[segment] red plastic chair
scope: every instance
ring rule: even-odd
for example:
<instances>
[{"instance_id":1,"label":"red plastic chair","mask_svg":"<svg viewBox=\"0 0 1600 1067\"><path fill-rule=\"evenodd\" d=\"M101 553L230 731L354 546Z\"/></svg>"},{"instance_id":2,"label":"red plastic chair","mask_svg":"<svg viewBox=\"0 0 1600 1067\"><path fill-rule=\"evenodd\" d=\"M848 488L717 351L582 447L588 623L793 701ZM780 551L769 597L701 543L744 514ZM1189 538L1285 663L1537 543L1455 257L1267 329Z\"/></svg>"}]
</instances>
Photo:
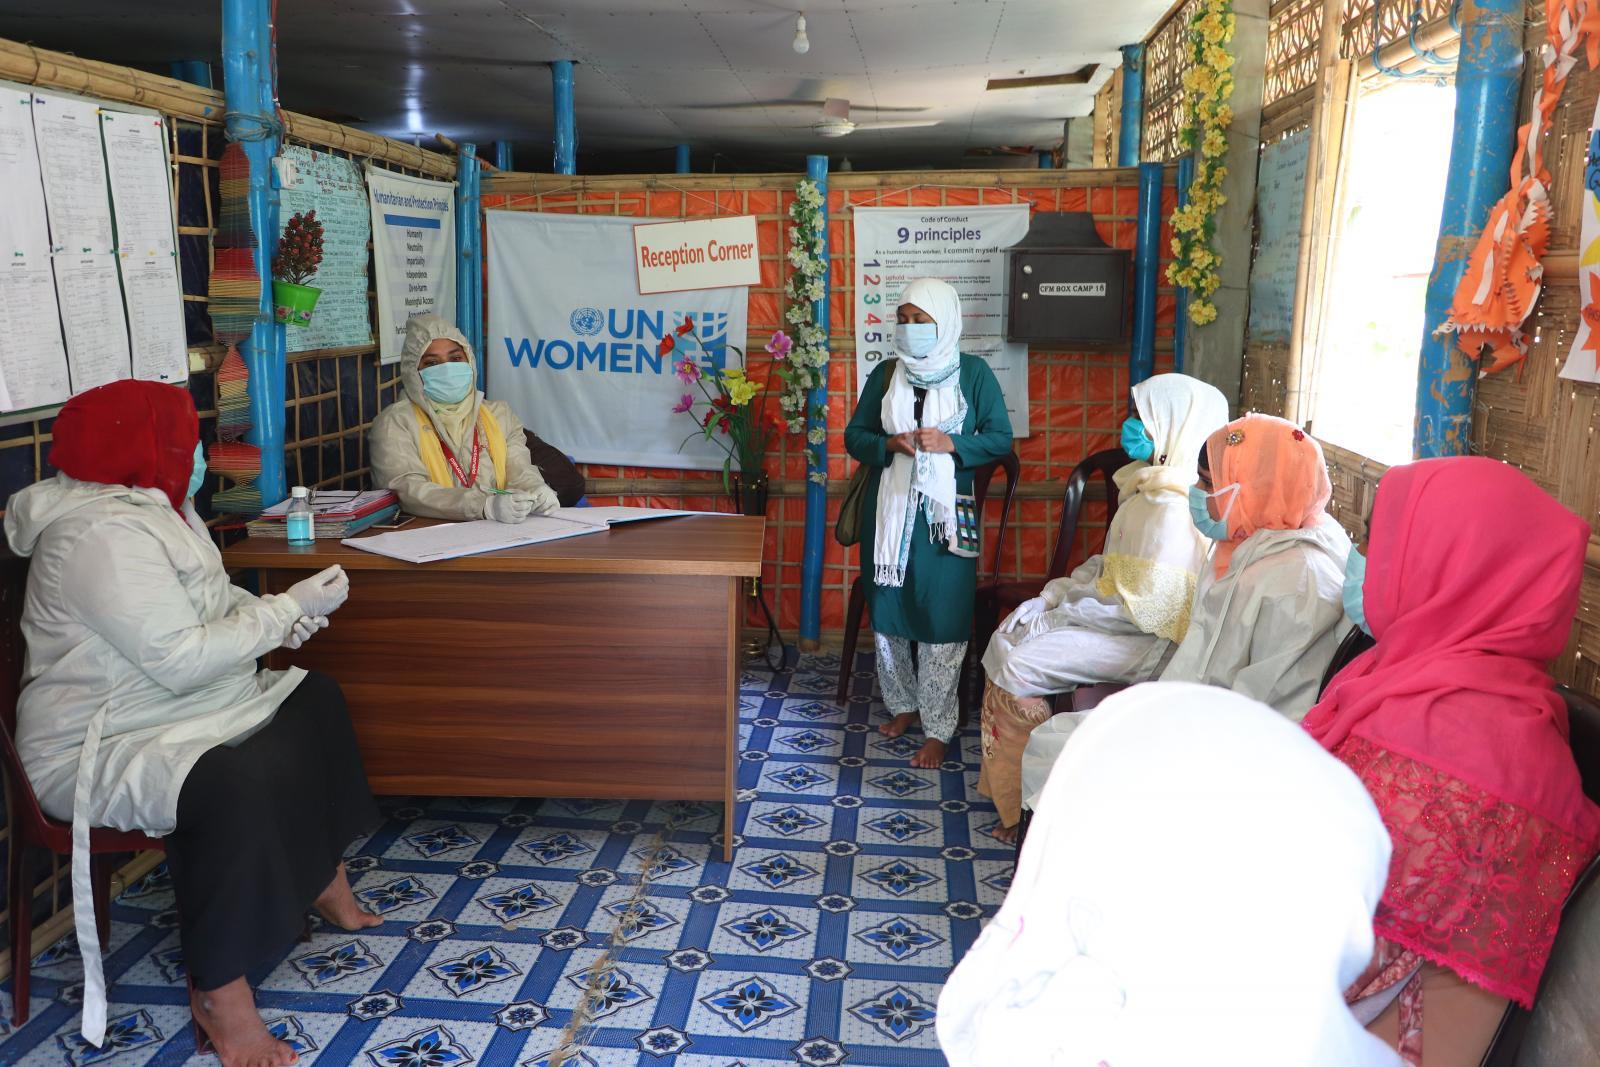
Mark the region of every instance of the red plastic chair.
<instances>
[{"instance_id":1,"label":"red plastic chair","mask_svg":"<svg viewBox=\"0 0 1600 1067\"><path fill-rule=\"evenodd\" d=\"M29 1017L33 889L33 860L37 849L47 849L58 855L71 855L71 824L45 815L25 772L14 742L18 698L22 683L25 644L19 624L26 585L27 561L7 557L0 569L0 760L4 768L6 809L10 835L7 864L14 1025L21 1026ZM93 898L101 948L108 948L110 927L109 892L113 867L109 854L165 849L162 841L139 832L93 828L91 836Z\"/></svg>"},{"instance_id":2,"label":"red plastic chair","mask_svg":"<svg viewBox=\"0 0 1600 1067\"><path fill-rule=\"evenodd\" d=\"M1006 476L1006 487L999 524L994 544L990 582L978 587L975 597L974 630L981 634L986 620L994 615L998 584L998 573L1020 474L1020 463L1016 453L1011 452L974 470L973 490L977 512L982 517L990 486L996 473L1003 470ZM842 705L848 700L849 682L854 669L861 622L866 611L866 593L865 576L858 573L852 584L845 622L844 642L837 691L837 702ZM967 682L975 656L981 655L981 645L970 641L959 690L962 722L967 718L971 696Z\"/></svg>"}]
</instances>

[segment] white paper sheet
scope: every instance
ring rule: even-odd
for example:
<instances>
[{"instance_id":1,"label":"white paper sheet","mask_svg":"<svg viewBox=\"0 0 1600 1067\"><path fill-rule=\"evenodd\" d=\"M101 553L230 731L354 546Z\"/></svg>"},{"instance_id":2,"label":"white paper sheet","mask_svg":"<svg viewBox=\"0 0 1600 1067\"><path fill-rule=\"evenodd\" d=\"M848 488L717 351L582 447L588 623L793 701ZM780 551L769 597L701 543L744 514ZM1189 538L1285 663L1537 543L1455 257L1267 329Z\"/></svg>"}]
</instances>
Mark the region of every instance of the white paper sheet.
<instances>
[{"instance_id":1,"label":"white paper sheet","mask_svg":"<svg viewBox=\"0 0 1600 1067\"><path fill-rule=\"evenodd\" d=\"M0 88L0 189L5 191L0 198L0 261L10 264L21 259L31 268L46 267L49 250L48 225L33 124L32 94L22 90Z\"/></svg>"},{"instance_id":2,"label":"white paper sheet","mask_svg":"<svg viewBox=\"0 0 1600 1067\"><path fill-rule=\"evenodd\" d=\"M116 257L108 253L92 255L55 255L53 259L60 313L64 332L72 392L76 394L131 375L131 359Z\"/></svg>"},{"instance_id":3,"label":"white paper sheet","mask_svg":"<svg viewBox=\"0 0 1600 1067\"><path fill-rule=\"evenodd\" d=\"M1577 280L1581 311L1575 322L1577 328L1569 354L1559 374L1560 378L1591 383L1600 382L1600 318L1600 166L1600 130L1591 127L1586 168L1583 172L1585 185L1580 197L1580 254ZM1600 102L1597 102L1592 121L1600 123Z\"/></svg>"},{"instance_id":4,"label":"white paper sheet","mask_svg":"<svg viewBox=\"0 0 1600 1067\"><path fill-rule=\"evenodd\" d=\"M416 530L408 530L342 540L343 545L413 563L426 563L603 532L607 527L569 521L548 516L536 516L514 526L488 520L438 525Z\"/></svg>"},{"instance_id":5,"label":"white paper sheet","mask_svg":"<svg viewBox=\"0 0 1600 1067\"><path fill-rule=\"evenodd\" d=\"M139 261L136 257L119 256L130 337L133 376L139 379L177 383L187 380L188 366L186 333L182 309L182 294L172 258Z\"/></svg>"},{"instance_id":6,"label":"white paper sheet","mask_svg":"<svg viewBox=\"0 0 1600 1067\"><path fill-rule=\"evenodd\" d=\"M175 252L174 220L163 121L155 116L103 110L99 114L109 176L118 251L139 258L172 258Z\"/></svg>"},{"instance_id":7,"label":"white paper sheet","mask_svg":"<svg viewBox=\"0 0 1600 1067\"><path fill-rule=\"evenodd\" d=\"M3 411L25 410L65 402L70 396L68 367L57 309L55 282L49 265L31 266L19 262L0 267L0 373L3 377Z\"/></svg>"},{"instance_id":8,"label":"white paper sheet","mask_svg":"<svg viewBox=\"0 0 1600 1067\"><path fill-rule=\"evenodd\" d=\"M52 250L77 255L111 253L114 249L111 210L96 105L78 98L35 92L32 109L46 202L48 206Z\"/></svg>"}]
</instances>

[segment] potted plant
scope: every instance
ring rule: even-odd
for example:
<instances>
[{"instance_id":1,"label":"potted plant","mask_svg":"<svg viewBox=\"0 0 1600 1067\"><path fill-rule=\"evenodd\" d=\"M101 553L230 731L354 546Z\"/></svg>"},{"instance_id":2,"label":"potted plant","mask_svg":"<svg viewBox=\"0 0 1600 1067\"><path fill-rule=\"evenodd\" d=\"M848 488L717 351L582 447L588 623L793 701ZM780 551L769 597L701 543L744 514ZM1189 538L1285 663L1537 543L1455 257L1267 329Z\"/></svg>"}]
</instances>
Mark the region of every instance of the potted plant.
<instances>
[{"instance_id":1,"label":"potted plant","mask_svg":"<svg viewBox=\"0 0 1600 1067\"><path fill-rule=\"evenodd\" d=\"M312 210L295 214L284 227L272 262L275 315L277 322L303 327L309 324L321 290L305 284L317 273L323 254L323 227Z\"/></svg>"},{"instance_id":2,"label":"potted plant","mask_svg":"<svg viewBox=\"0 0 1600 1067\"><path fill-rule=\"evenodd\" d=\"M700 360L705 348L695 334L693 320L687 317L682 325L661 339L660 353L674 355L674 371L684 385L696 388L700 395L686 391L672 411L692 417L699 427L685 438L685 444L696 436L715 443L727 454L723 466L724 490L734 493L733 464L738 463L738 494L741 514L765 515L770 480L766 470L767 455L774 441L787 428L784 419L769 404L770 382L751 379L747 375L743 350L729 344L727 350L737 355L738 364L718 371L703 367ZM771 353L787 352L787 339L780 331L766 348Z\"/></svg>"}]
</instances>

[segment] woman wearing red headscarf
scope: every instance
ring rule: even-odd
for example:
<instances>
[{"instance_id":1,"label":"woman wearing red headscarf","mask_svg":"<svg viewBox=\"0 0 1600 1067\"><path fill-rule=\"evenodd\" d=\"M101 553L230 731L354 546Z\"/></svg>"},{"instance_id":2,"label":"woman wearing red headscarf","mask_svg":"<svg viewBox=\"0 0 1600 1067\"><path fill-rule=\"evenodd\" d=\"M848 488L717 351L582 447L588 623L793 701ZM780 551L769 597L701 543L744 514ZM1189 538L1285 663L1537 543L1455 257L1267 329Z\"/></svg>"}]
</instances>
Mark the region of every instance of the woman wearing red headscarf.
<instances>
[{"instance_id":1,"label":"woman wearing red headscarf","mask_svg":"<svg viewBox=\"0 0 1600 1067\"><path fill-rule=\"evenodd\" d=\"M1370 562L1351 554L1346 599L1353 617L1376 638L1376 645L1342 670L1303 722L1306 729L1361 777L1377 804L1394 844L1386 890L1374 919L1380 947L1373 966L1348 994L1367 1003L1374 1031L1396 1046L1409 1065L1477 1065L1509 999L1530 1007L1554 938L1564 897L1600 846L1600 809L1586 797L1569 745L1566 709L1545 669L1563 648L1577 605L1589 527L1520 473L1488 458L1428 460L1394 468L1380 481L1370 525Z\"/></svg>"},{"instance_id":2,"label":"woman wearing red headscarf","mask_svg":"<svg viewBox=\"0 0 1600 1067\"><path fill-rule=\"evenodd\" d=\"M18 705L17 747L45 812L74 825L72 879L77 937L85 968L83 1036L100 1046L106 1027L106 1003L89 872L89 827L109 827L164 835L194 1013L227 1067L264 1067L295 1062L294 1050L271 1036L256 1012L245 975L292 944L312 906L336 924L352 930L380 922L357 905L340 860L350 841L379 822L339 687L329 678L300 671L256 671L256 658L280 646L297 648L344 600L349 583L337 567L296 585L287 594L257 598L233 586L191 500L204 474L195 408L186 390L166 384L123 381L84 393L65 405L54 424L50 463L61 472L12 496L4 524L12 550L32 559L21 621L28 648L25 684Z\"/></svg>"}]
</instances>

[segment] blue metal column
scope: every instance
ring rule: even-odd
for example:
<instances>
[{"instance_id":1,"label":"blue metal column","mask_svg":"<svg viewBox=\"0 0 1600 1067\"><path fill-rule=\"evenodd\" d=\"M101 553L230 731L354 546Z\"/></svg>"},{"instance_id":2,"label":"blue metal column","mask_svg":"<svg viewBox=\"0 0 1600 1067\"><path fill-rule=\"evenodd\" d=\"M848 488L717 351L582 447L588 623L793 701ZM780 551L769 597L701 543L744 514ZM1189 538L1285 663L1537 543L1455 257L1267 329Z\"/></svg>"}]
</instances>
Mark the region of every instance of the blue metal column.
<instances>
[{"instance_id":1,"label":"blue metal column","mask_svg":"<svg viewBox=\"0 0 1600 1067\"><path fill-rule=\"evenodd\" d=\"M1133 331L1130 352L1130 386L1151 377L1154 369L1154 343L1157 295L1163 165L1159 163L1144 163L1139 165L1138 199L1134 261Z\"/></svg>"},{"instance_id":2,"label":"blue metal column","mask_svg":"<svg viewBox=\"0 0 1600 1067\"><path fill-rule=\"evenodd\" d=\"M480 207L480 188L481 168L475 144L463 143L458 146L456 198L455 207L458 257L456 275L456 320L458 328L466 335L477 357L478 385L480 390L485 388L487 362L484 346L483 313L484 308L483 291L482 221Z\"/></svg>"},{"instance_id":3,"label":"blue metal column","mask_svg":"<svg viewBox=\"0 0 1600 1067\"><path fill-rule=\"evenodd\" d=\"M513 147L511 142L506 140L496 140L495 145L495 166L502 171L509 171L514 170L513 153Z\"/></svg>"},{"instance_id":4,"label":"blue metal column","mask_svg":"<svg viewBox=\"0 0 1600 1067\"><path fill-rule=\"evenodd\" d=\"M802 647L814 646L820 637L820 602L827 510L827 486L809 476L827 472L828 389L825 384L811 390L807 398L807 438L809 443L814 431L821 430L820 441L808 444L808 475L803 543L800 636ZM831 266L826 240L828 221L828 156L810 154L807 158L807 179L817 184L822 199L821 220L824 236L822 262L823 297L812 305L814 324L822 332L824 348L829 345L830 319Z\"/></svg>"},{"instance_id":5,"label":"blue metal column","mask_svg":"<svg viewBox=\"0 0 1600 1067\"><path fill-rule=\"evenodd\" d=\"M1122 45L1123 73L1120 125L1118 145L1118 165L1125 167L1138 165L1141 155L1143 92L1143 70L1144 44Z\"/></svg>"},{"instance_id":6,"label":"blue metal column","mask_svg":"<svg viewBox=\"0 0 1600 1067\"><path fill-rule=\"evenodd\" d=\"M280 130L273 101L270 17L271 0L223 0L222 47L227 136L241 143L249 163L249 210L257 241L253 262L263 285L258 316L241 352L248 370L252 429L245 440L261 449L261 471L257 482L263 506L273 505L286 497L284 450L285 428L285 328L274 321L271 285L271 263L278 239L279 197L273 182L271 161L278 151Z\"/></svg>"},{"instance_id":7,"label":"blue metal column","mask_svg":"<svg viewBox=\"0 0 1600 1067\"><path fill-rule=\"evenodd\" d=\"M1188 287L1178 286L1176 292L1176 306L1174 334L1174 371L1180 373L1184 371L1186 348L1188 310L1190 296ZM1187 205L1196 165L1193 152L1180 157L1177 164L1177 204L1180 208Z\"/></svg>"},{"instance_id":8,"label":"blue metal column","mask_svg":"<svg viewBox=\"0 0 1600 1067\"><path fill-rule=\"evenodd\" d=\"M1478 367L1457 350L1453 333L1436 338L1432 331L1445 322L1469 256L1496 202L1507 192L1518 119L1517 108L1521 78L1524 8L1521 0L1480 0L1466 6L1456 78L1456 106L1446 191L1434 264L1426 294L1424 331L1418 369L1414 454L1417 459L1466 454Z\"/></svg>"},{"instance_id":9,"label":"blue metal column","mask_svg":"<svg viewBox=\"0 0 1600 1067\"><path fill-rule=\"evenodd\" d=\"M681 143L675 146L675 173L691 173L691 162L690 145Z\"/></svg>"},{"instance_id":10,"label":"blue metal column","mask_svg":"<svg viewBox=\"0 0 1600 1067\"><path fill-rule=\"evenodd\" d=\"M558 174L575 174L576 134L573 95L573 62L568 59L552 62L554 126L554 172Z\"/></svg>"},{"instance_id":11,"label":"blue metal column","mask_svg":"<svg viewBox=\"0 0 1600 1067\"><path fill-rule=\"evenodd\" d=\"M170 73L173 78L207 88L213 88L211 64L204 60L178 60L170 63Z\"/></svg>"}]
</instances>

